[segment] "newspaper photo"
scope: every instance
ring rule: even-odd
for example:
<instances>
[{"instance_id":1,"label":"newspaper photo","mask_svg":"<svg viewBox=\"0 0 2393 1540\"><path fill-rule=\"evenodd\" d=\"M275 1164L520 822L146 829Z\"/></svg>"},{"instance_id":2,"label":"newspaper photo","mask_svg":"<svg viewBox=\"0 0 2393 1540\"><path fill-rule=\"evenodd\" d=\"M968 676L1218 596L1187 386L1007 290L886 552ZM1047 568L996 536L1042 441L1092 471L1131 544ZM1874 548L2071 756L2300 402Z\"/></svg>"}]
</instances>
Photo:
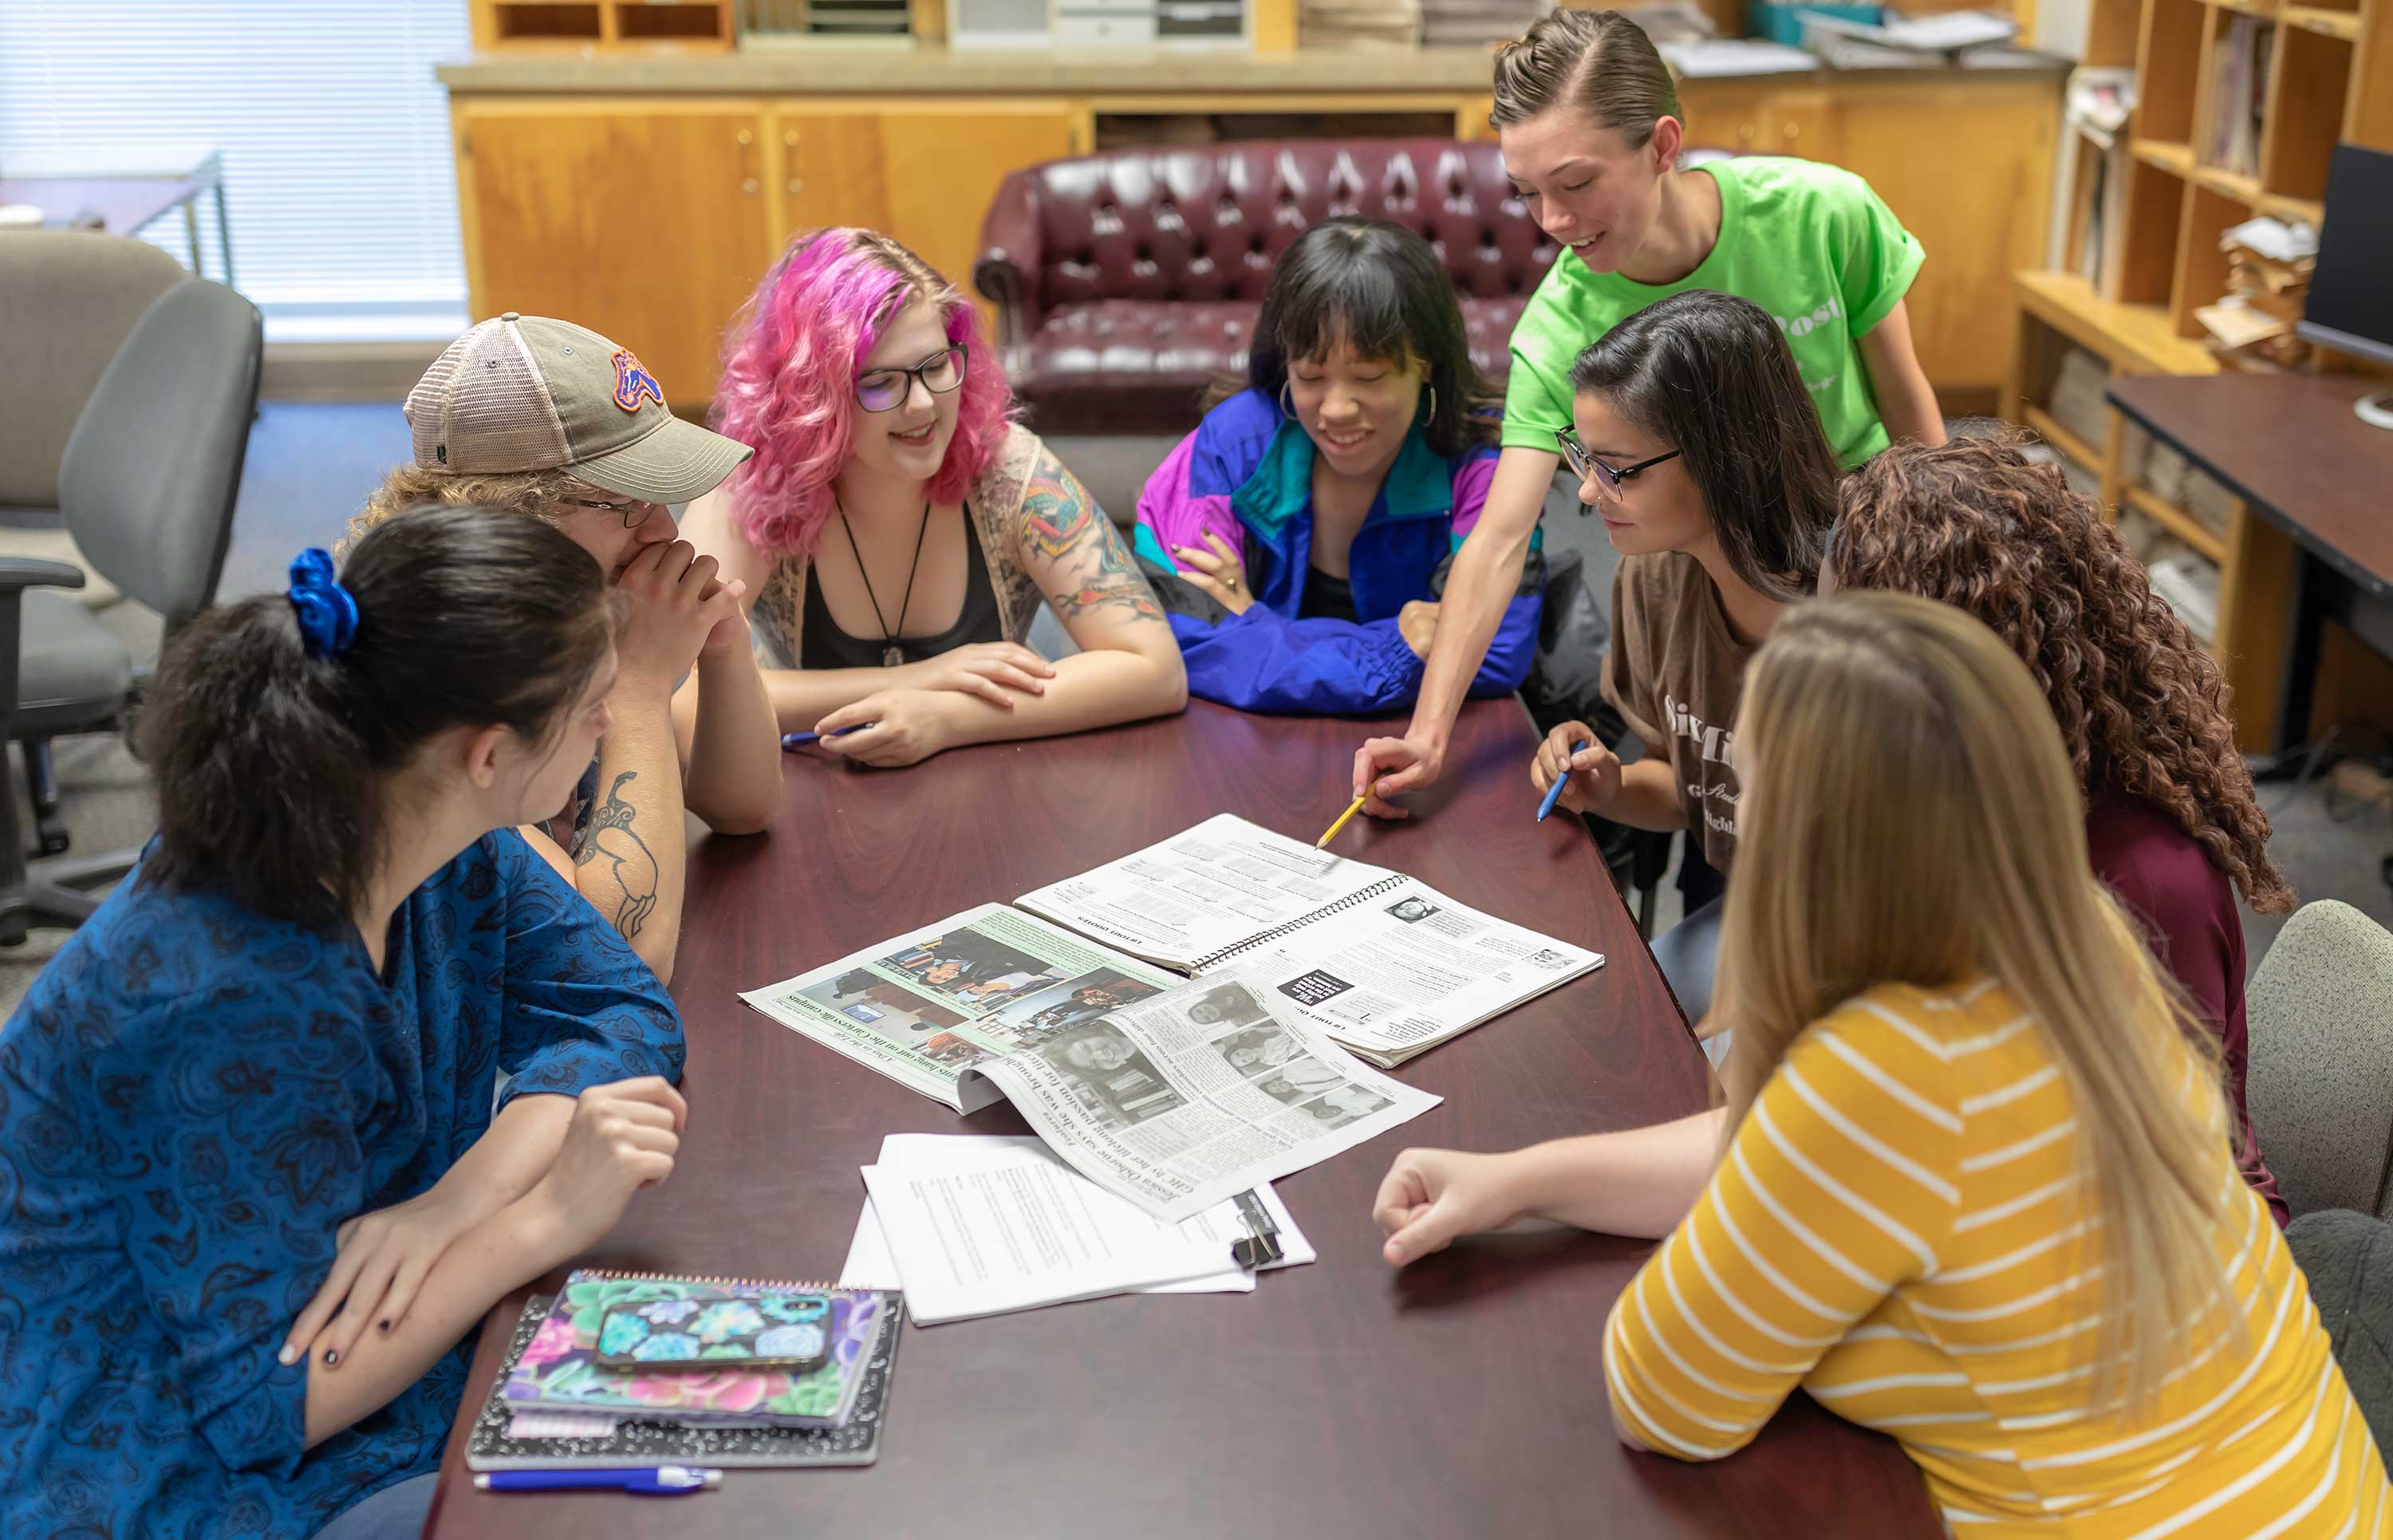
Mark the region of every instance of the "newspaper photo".
<instances>
[{"instance_id":1,"label":"newspaper photo","mask_svg":"<svg viewBox=\"0 0 2393 1540\"><path fill-rule=\"evenodd\" d=\"M1002 1092L1058 1155L1095 1182L1166 1223L1178 1223L1249 1188L1307 1168L1425 1112L1441 1099L1384 1077L1341 1051L1300 1016L1260 972L1242 972L1191 983L1045 1037L1029 1047L978 1060L962 1074L962 1092L969 1101L986 1085Z\"/></svg>"},{"instance_id":2,"label":"newspaper photo","mask_svg":"<svg viewBox=\"0 0 2393 1540\"><path fill-rule=\"evenodd\" d=\"M1000 1099L987 1081L962 1082L963 1072L993 1057L1066 1035L1105 1014L1150 998L1182 982L1175 976L1104 949L1001 905L990 904L949 918L896 941L849 956L796 978L741 995L743 1001L778 1022L964 1114Z\"/></svg>"}]
</instances>

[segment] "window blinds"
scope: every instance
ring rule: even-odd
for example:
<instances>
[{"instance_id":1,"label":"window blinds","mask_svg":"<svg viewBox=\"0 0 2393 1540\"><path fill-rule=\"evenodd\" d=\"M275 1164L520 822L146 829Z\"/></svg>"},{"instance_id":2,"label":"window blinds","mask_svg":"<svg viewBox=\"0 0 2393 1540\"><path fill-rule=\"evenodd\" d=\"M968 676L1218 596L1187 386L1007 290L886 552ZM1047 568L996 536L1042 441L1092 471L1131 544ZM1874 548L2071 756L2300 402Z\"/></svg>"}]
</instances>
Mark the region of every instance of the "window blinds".
<instances>
[{"instance_id":1,"label":"window blinds","mask_svg":"<svg viewBox=\"0 0 2393 1540\"><path fill-rule=\"evenodd\" d=\"M270 336L287 340L437 336L463 330L465 296L446 94L432 68L472 50L464 0L8 0L0 5L0 175L14 163L124 162L146 152L203 145L221 151L237 285L267 312ZM153 223L144 236L189 264L189 240L179 214ZM219 278L213 199L199 201L206 272Z\"/></svg>"}]
</instances>

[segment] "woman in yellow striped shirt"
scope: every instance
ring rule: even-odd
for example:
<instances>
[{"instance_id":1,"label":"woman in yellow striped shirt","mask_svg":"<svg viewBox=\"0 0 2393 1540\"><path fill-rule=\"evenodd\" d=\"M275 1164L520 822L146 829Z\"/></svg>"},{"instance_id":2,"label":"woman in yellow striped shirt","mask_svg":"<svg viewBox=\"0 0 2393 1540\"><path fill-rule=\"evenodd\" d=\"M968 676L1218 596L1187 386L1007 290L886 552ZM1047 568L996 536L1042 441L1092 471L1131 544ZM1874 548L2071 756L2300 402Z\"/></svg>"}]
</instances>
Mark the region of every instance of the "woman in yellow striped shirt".
<instances>
[{"instance_id":1,"label":"woman in yellow striped shirt","mask_svg":"<svg viewBox=\"0 0 2393 1540\"><path fill-rule=\"evenodd\" d=\"M1615 1421L1629 1443L1691 1461L1733 1454L1798 1385L1837 1414L1901 1440L1956 1536L2379 1535L2393 1532L2386 1471L2278 1229L2236 1169L2210 1048L2087 865L2078 788L2041 691L2007 646L1960 611L1906 595L1870 593L1812 602L1783 620L1750 668L1734 749L1743 779L1739 869L1728 897L1717 1000L1738 1033L1726 1069L1728 1108L1654 1129L1555 1142L1503 1155L1406 1151L1378 1196L1389 1261L1404 1264L1465 1233L1534 1216L1666 1239L1615 1306L1605 1367Z\"/></svg>"}]
</instances>

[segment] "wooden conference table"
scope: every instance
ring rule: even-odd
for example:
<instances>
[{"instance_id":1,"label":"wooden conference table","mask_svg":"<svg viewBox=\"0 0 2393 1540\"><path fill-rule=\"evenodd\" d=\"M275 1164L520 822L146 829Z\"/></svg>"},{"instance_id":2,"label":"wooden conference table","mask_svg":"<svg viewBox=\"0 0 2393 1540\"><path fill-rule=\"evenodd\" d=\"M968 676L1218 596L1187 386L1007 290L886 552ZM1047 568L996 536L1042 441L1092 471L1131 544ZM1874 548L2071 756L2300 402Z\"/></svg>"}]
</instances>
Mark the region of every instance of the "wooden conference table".
<instances>
[{"instance_id":1,"label":"wooden conference table","mask_svg":"<svg viewBox=\"0 0 2393 1540\"><path fill-rule=\"evenodd\" d=\"M1343 854L1412 873L1456 898L1607 954L1606 967L1425 1055L1397 1073L1446 1099L1429 1115L1279 1184L1320 1260L1264 1276L1251 1295L1125 1297L907 1331L877 1466L855 1469L730 1471L719 1492L665 1499L611 1494L494 1494L475 1490L463 1466L464 1429L485 1398L523 1295L503 1301L487 1325L427 1533L440 1539L594 1540L639 1534L1222 1540L1222 1536L1457 1536L1941 1534L1917 1472L1891 1442L1851 1429L1798 1396L1747 1451L1707 1469L1627 1451L1611 1429L1601 1360L1603 1322L1648 1246L1555 1229L1480 1238L1399 1272L1381 1261L1370 1199L1404 1143L1488 1149L1682 1116L1706 1104L1704 1062L1581 827L1565 816L1538 825L1524 769L1536 739L1516 702L1467 707L1441 785L1416 798L1410 823L1353 822L1340 837ZM1345 803L1352 753L1371 727L1346 720L1261 719L1195 702L1183 717L1063 740L953 751L902 774L858 772L813 757L788 763L783 808L768 839L705 841L695 848L674 991L687 1020L689 1125L676 1170L591 1256L597 1265L739 1276L823 1277L841 1266L864 1195L858 1171L890 1131L1025 1131L1004 1104L965 1119L748 1010L736 996L987 900L1007 900L1228 812L1310 842Z\"/></svg>"}]
</instances>

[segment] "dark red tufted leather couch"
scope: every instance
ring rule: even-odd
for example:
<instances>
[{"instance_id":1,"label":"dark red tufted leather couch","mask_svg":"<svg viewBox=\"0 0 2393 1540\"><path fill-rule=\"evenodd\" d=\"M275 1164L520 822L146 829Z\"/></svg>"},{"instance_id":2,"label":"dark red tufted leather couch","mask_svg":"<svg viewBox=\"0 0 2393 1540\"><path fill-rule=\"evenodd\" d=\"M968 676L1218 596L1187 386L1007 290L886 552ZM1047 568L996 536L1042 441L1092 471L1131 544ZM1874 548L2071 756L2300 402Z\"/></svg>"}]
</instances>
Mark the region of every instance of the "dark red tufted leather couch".
<instances>
[{"instance_id":1,"label":"dark red tufted leather couch","mask_svg":"<svg viewBox=\"0 0 2393 1540\"><path fill-rule=\"evenodd\" d=\"M1197 398L1216 374L1242 372L1248 342L1274 263L1310 224L1346 214L1387 219L1417 229L1436 245L1460 296L1474 359L1493 383L1507 372L1509 335L1528 296L1557 254L1509 186L1494 142L1410 139L1253 142L1125 150L1042 163L1008 176L985 218L974 285L1000 308L1000 340L1009 377L1041 432L1184 433L1197 421Z\"/></svg>"}]
</instances>

